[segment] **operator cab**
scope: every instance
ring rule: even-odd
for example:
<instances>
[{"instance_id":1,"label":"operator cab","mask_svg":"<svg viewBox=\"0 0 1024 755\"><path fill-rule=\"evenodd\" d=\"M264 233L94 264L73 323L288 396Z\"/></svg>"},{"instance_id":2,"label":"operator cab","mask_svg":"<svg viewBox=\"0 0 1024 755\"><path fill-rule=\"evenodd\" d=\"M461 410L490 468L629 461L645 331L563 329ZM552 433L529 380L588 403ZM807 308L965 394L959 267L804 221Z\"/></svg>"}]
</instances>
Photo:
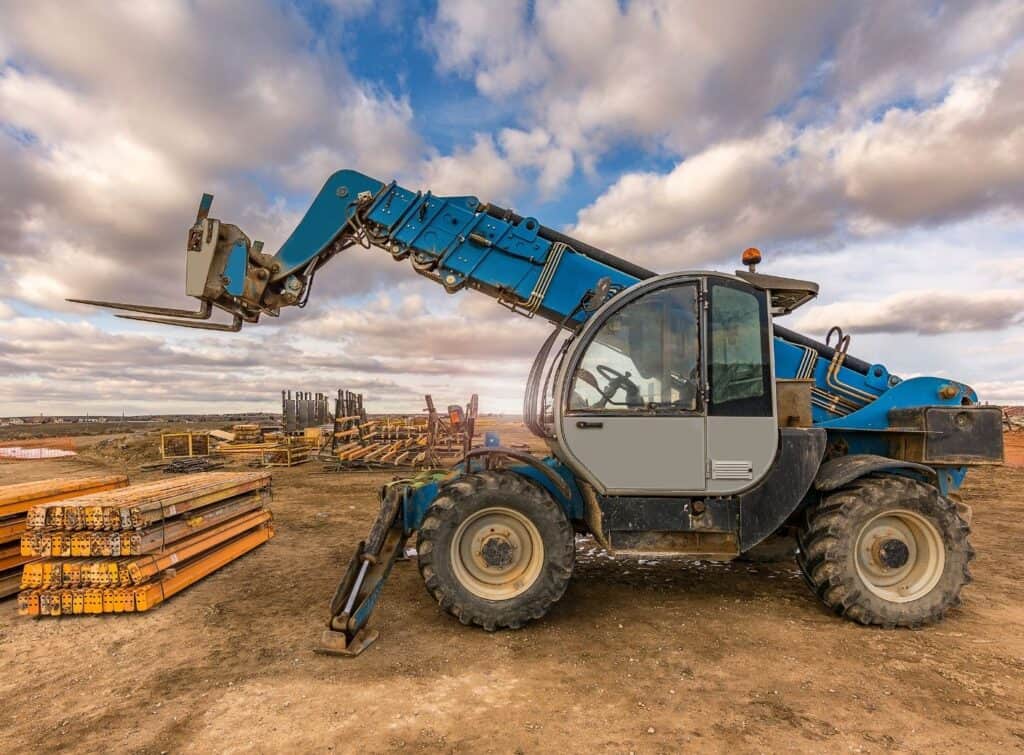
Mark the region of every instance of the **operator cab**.
<instances>
[{"instance_id":1,"label":"operator cab","mask_svg":"<svg viewBox=\"0 0 1024 755\"><path fill-rule=\"evenodd\" d=\"M786 314L817 295L817 284L755 273L752 269L729 275L711 272L677 273L654 277L617 295L591 316L562 361L555 387L554 405L557 436L552 445L556 455L601 495L642 496L730 495L752 487L768 473L775 457L779 441L771 335L773 314Z\"/></svg>"}]
</instances>

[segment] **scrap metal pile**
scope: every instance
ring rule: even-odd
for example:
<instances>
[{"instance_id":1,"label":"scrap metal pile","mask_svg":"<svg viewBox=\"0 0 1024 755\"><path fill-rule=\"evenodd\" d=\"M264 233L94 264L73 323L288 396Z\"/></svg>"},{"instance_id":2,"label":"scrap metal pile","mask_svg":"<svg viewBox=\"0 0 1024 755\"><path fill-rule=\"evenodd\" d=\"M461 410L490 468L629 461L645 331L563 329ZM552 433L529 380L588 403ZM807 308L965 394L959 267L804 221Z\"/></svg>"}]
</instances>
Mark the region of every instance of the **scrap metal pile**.
<instances>
[{"instance_id":1,"label":"scrap metal pile","mask_svg":"<svg viewBox=\"0 0 1024 755\"><path fill-rule=\"evenodd\" d=\"M34 556L22 554L20 540L25 532L27 513L36 506L122 487L128 484L128 478L122 474L79 478L37 481L10 485L0 487L0 598L11 596L19 591L23 566L33 560Z\"/></svg>"},{"instance_id":2,"label":"scrap metal pile","mask_svg":"<svg viewBox=\"0 0 1024 755\"><path fill-rule=\"evenodd\" d=\"M474 393L466 406L450 405L446 415L438 414L430 395L425 396L427 416L396 416L368 417L360 394L339 391L333 432L329 436L330 443L322 448L322 456L327 462L325 469L335 471L376 468L423 469L442 467L471 449L478 410L478 397Z\"/></svg>"},{"instance_id":3,"label":"scrap metal pile","mask_svg":"<svg viewBox=\"0 0 1024 755\"><path fill-rule=\"evenodd\" d=\"M37 503L28 510L25 532L21 539L20 555L30 561L22 573L19 613L30 616L134 612L147 610L273 537L270 512L264 507L269 502L271 478L268 472L208 472L184 478L164 479L66 500Z\"/></svg>"}]
</instances>

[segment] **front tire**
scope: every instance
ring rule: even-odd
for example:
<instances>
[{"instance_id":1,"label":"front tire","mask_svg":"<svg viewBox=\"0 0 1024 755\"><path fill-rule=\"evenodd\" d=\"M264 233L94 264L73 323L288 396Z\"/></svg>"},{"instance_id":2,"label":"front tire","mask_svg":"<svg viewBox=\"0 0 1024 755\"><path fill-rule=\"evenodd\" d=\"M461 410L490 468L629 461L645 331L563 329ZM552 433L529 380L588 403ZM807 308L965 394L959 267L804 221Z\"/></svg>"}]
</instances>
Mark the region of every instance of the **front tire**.
<instances>
[{"instance_id":1,"label":"front tire","mask_svg":"<svg viewBox=\"0 0 1024 755\"><path fill-rule=\"evenodd\" d=\"M419 530L417 545L419 568L428 592L446 610L466 625L475 624L490 632L500 628L518 628L530 620L541 618L565 591L573 571L575 551L573 529L563 510L542 487L522 476L509 471L489 471L464 476L440 489Z\"/></svg>"},{"instance_id":2,"label":"front tire","mask_svg":"<svg viewBox=\"0 0 1024 755\"><path fill-rule=\"evenodd\" d=\"M862 478L832 493L807 511L804 525L799 532L797 561L805 578L819 599L835 613L858 623L888 627L915 627L940 622L951 608L959 605L961 589L971 581L968 567L975 554L968 540L969 527L959 514L956 504L940 495L934 487L906 477L883 475Z\"/></svg>"}]
</instances>

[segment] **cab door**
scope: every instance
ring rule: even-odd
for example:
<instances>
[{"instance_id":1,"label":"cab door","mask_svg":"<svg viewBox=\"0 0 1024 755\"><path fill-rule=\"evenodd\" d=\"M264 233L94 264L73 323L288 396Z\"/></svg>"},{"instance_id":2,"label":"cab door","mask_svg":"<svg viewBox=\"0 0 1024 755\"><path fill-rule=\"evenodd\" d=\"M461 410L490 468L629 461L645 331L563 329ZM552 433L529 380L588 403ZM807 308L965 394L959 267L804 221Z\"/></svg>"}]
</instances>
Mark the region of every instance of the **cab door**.
<instances>
[{"instance_id":1,"label":"cab door","mask_svg":"<svg viewBox=\"0 0 1024 755\"><path fill-rule=\"evenodd\" d=\"M559 442L570 466L603 493L623 495L673 495L706 490L705 411L702 388L704 371L701 357L702 279L675 279L646 286L638 292L626 292L611 311L599 313L569 357L562 382Z\"/></svg>"},{"instance_id":2,"label":"cab door","mask_svg":"<svg viewBox=\"0 0 1024 755\"><path fill-rule=\"evenodd\" d=\"M708 276L709 301L706 346L709 389L707 407L707 489L709 493L728 494L741 491L752 486L766 474L774 461L778 444L778 429L774 406L773 351L771 345L771 324L768 306L768 293L731 278Z\"/></svg>"}]
</instances>

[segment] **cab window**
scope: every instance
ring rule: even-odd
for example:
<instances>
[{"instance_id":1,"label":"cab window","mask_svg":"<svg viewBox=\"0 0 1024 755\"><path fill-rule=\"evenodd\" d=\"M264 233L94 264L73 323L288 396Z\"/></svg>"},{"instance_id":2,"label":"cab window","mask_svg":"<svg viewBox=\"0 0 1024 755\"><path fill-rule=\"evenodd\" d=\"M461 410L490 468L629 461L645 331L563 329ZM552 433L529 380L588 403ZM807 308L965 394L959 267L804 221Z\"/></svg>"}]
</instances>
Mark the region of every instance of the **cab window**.
<instances>
[{"instance_id":1,"label":"cab window","mask_svg":"<svg viewBox=\"0 0 1024 755\"><path fill-rule=\"evenodd\" d=\"M714 281L710 288L709 370L710 395L709 414L713 416L772 416L772 402L766 297L764 293L724 281Z\"/></svg>"},{"instance_id":2,"label":"cab window","mask_svg":"<svg viewBox=\"0 0 1024 755\"><path fill-rule=\"evenodd\" d=\"M576 367L571 386L569 410L579 412L648 413L667 413L694 412L700 409L700 385L698 296L696 283L665 286L630 302L613 314L600 326Z\"/></svg>"}]
</instances>

